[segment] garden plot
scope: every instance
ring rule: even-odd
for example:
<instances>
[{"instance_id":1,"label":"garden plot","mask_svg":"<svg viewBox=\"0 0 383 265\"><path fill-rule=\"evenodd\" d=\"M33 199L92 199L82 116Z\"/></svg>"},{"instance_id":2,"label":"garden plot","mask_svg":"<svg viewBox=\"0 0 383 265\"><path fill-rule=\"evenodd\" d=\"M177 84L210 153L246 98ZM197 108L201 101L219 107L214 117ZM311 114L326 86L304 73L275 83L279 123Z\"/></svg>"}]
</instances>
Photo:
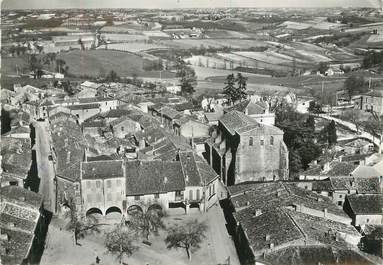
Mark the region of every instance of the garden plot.
<instances>
[{"instance_id":1,"label":"garden plot","mask_svg":"<svg viewBox=\"0 0 383 265\"><path fill-rule=\"evenodd\" d=\"M231 69L230 61L218 58L205 56L193 56L186 59L184 60L194 66L222 69ZM234 63L232 65L233 68L240 66L240 64Z\"/></svg>"},{"instance_id":2,"label":"garden plot","mask_svg":"<svg viewBox=\"0 0 383 265\"><path fill-rule=\"evenodd\" d=\"M260 61L272 64L291 64L292 60L287 60L287 59L280 56L276 56L275 53L267 52L232 52L235 54L242 56L259 61Z\"/></svg>"}]
</instances>

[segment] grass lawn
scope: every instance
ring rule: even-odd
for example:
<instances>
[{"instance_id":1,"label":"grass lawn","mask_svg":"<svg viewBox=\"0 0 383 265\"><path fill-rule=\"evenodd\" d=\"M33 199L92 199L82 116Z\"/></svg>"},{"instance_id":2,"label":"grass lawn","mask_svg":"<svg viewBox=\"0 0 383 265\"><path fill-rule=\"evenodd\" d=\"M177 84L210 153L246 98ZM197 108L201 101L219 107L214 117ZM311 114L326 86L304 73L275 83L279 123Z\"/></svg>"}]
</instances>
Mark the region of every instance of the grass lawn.
<instances>
[{"instance_id":1,"label":"grass lawn","mask_svg":"<svg viewBox=\"0 0 383 265\"><path fill-rule=\"evenodd\" d=\"M139 56L125 52L106 50L89 50L85 51L75 50L66 53L62 53L57 57L64 60L69 67L69 72L74 75L79 76L90 76L94 77L99 75L100 71L103 71L107 73L111 70L114 70L120 77L131 77L135 74L141 77L159 77L159 71L147 71L143 70L143 66L144 60ZM174 74L163 70L162 75L164 78L173 77Z\"/></svg>"},{"instance_id":2,"label":"grass lawn","mask_svg":"<svg viewBox=\"0 0 383 265\"><path fill-rule=\"evenodd\" d=\"M105 232L113 228L113 225L102 226L102 230L100 234L92 234L79 241L82 246L75 246L73 243L72 233L60 228L59 220L55 219L51 224L47 241L47 245L40 264L43 265L76 264L81 265L94 264L97 255L101 260L100 264L119 264L115 255L108 253L104 245ZM171 264L178 265L190 264L201 265L207 265L216 264L214 251L212 247L210 236L207 235L206 239L201 243L201 248L192 254L192 259L189 263L186 253L184 249L174 250L176 249L167 250L164 240L167 234L166 231L160 231L159 236L150 235L149 240L152 244L151 246L143 244L141 240L137 240L136 244L139 248L132 256L125 258L124 262L130 265L141 265L146 264L167 265ZM163 219L167 227L175 223L179 224L195 218L206 221L207 217L196 210L186 216L182 210Z\"/></svg>"}]
</instances>

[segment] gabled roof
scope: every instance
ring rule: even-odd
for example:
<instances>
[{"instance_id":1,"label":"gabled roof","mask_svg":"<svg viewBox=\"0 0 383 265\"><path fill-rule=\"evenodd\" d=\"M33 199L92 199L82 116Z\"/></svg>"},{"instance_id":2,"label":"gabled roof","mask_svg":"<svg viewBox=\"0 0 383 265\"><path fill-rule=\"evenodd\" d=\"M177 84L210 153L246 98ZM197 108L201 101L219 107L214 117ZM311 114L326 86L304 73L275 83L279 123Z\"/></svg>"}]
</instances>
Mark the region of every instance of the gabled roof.
<instances>
[{"instance_id":1,"label":"gabled roof","mask_svg":"<svg viewBox=\"0 0 383 265\"><path fill-rule=\"evenodd\" d=\"M279 135L283 135L283 131L276 127L272 126L266 125L259 123L252 118L246 115L241 112L235 110L227 113L223 115L223 116L219 121L229 132L229 133L233 135L236 133L240 134L255 130L259 130L259 133L264 134Z\"/></svg>"},{"instance_id":2,"label":"gabled roof","mask_svg":"<svg viewBox=\"0 0 383 265\"><path fill-rule=\"evenodd\" d=\"M181 165L179 162L172 162L155 160L151 161L144 161L138 160L136 161L126 162L126 195L128 196L150 194L161 193L184 190L185 188L185 183Z\"/></svg>"},{"instance_id":3,"label":"gabled roof","mask_svg":"<svg viewBox=\"0 0 383 265\"><path fill-rule=\"evenodd\" d=\"M82 162L81 169L81 178L84 180L100 179L117 178L124 178L123 161L121 160L105 160L103 161Z\"/></svg>"},{"instance_id":4,"label":"gabled roof","mask_svg":"<svg viewBox=\"0 0 383 265\"><path fill-rule=\"evenodd\" d=\"M253 102L250 100L245 100L227 109L227 113L228 112L235 110L243 113L247 112L247 115L260 114L264 114L267 109L267 104L263 102Z\"/></svg>"},{"instance_id":5,"label":"gabled roof","mask_svg":"<svg viewBox=\"0 0 383 265\"><path fill-rule=\"evenodd\" d=\"M348 177L331 177L330 176L331 190L335 191L338 190L355 190L360 194L367 194L365 193L373 194L380 193L380 187L379 178L377 177L364 178Z\"/></svg>"},{"instance_id":6,"label":"gabled roof","mask_svg":"<svg viewBox=\"0 0 383 265\"><path fill-rule=\"evenodd\" d=\"M373 214L379 215L383 215L383 196L380 194L352 194L354 195L349 195L348 194L347 199L354 214L359 215L375 215Z\"/></svg>"}]
</instances>

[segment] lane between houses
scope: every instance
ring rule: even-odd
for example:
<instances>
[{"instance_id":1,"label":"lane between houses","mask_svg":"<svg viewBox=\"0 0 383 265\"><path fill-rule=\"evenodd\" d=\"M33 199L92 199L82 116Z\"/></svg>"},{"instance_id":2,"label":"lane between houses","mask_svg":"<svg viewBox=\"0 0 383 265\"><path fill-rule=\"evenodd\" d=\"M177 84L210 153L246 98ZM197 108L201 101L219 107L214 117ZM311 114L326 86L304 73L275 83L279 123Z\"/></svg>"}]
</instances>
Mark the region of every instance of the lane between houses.
<instances>
[{"instance_id":1,"label":"lane between houses","mask_svg":"<svg viewBox=\"0 0 383 265\"><path fill-rule=\"evenodd\" d=\"M44 205L45 209L49 211L54 212L55 204L54 183L55 171L54 173L53 161L49 161L49 156L51 155L50 144L49 125L46 121L44 122L34 122L33 124L35 128L36 134L36 154L38 174L40 180L39 193L43 195L44 201Z\"/></svg>"}]
</instances>

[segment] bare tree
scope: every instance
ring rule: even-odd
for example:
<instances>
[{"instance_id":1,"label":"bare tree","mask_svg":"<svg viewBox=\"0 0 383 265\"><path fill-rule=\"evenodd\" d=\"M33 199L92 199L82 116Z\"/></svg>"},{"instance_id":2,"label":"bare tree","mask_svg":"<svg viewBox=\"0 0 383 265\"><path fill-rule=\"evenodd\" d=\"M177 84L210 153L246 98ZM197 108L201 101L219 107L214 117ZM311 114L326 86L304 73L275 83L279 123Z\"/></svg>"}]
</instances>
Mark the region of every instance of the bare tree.
<instances>
[{"instance_id":1,"label":"bare tree","mask_svg":"<svg viewBox=\"0 0 383 265\"><path fill-rule=\"evenodd\" d=\"M190 221L185 224L181 226L176 225L170 228L167 236L165 240L168 249L175 248L184 248L187 254L189 260L191 260L191 253L198 249L200 246L200 244L205 237L205 233L207 229L207 224L198 222L198 220L193 220L195 221Z\"/></svg>"},{"instance_id":2,"label":"bare tree","mask_svg":"<svg viewBox=\"0 0 383 265\"><path fill-rule=\"evenodd\" d=\"M66 215L70 220L66 228L71 231L73 232L74 240L75 245L80 245L77 240L84 238L88 233L95 232L99 232L99 226L104 225L99 223L98 222L97 218L91 215L90 216L86 216L83 214L78 212L76 208L76 206L73 199L70 199L67 204L66 204L69 209L69 210L66 214Z\"/></svg>"},{"instance_id":3,"label":"bare tree","mask_svg":"<svg viewBox=\"0 0 383 265\"><path fill-rule=\"evenodd\" d=\"M161 228L165 228L165 226L162 220L162 218L164 215L162 211L158 209L148 209L148 210L144 212L138 211L132 214L130 221L130 226L135 229L142 232L142 235L147 239L145 240L149 240L149 236L151 232L152 233L157 234L159 229Z\"/></svg>"},{"instance_id":4,"label":"bare tree","mask_svg":"<svg viewBox=\"0 0 383 265\"><path fill-rule=\"evenodd\" d=\"M350 109L345 111L344 111L341 116L344 120L352 122L356 127L357 133L359 133L359 131L361 123L361 114L360 110L354 109Z\"/></svg>"},{"instance_id":5,"label":"bare tree","mask_svg":"<svg viewBox=\"0 0 383 265\"><path fill-rule=\"evenodd\" d=\"M131 231L126 227L120 224L119 224L110 232L106 234L105 245L109 252L116 254L120 264L122 264L122 262L124 255L130 256L131 255L139 248L133 244L133 240L135 237L135 233Z\"/></svg>"}]
</instances>

